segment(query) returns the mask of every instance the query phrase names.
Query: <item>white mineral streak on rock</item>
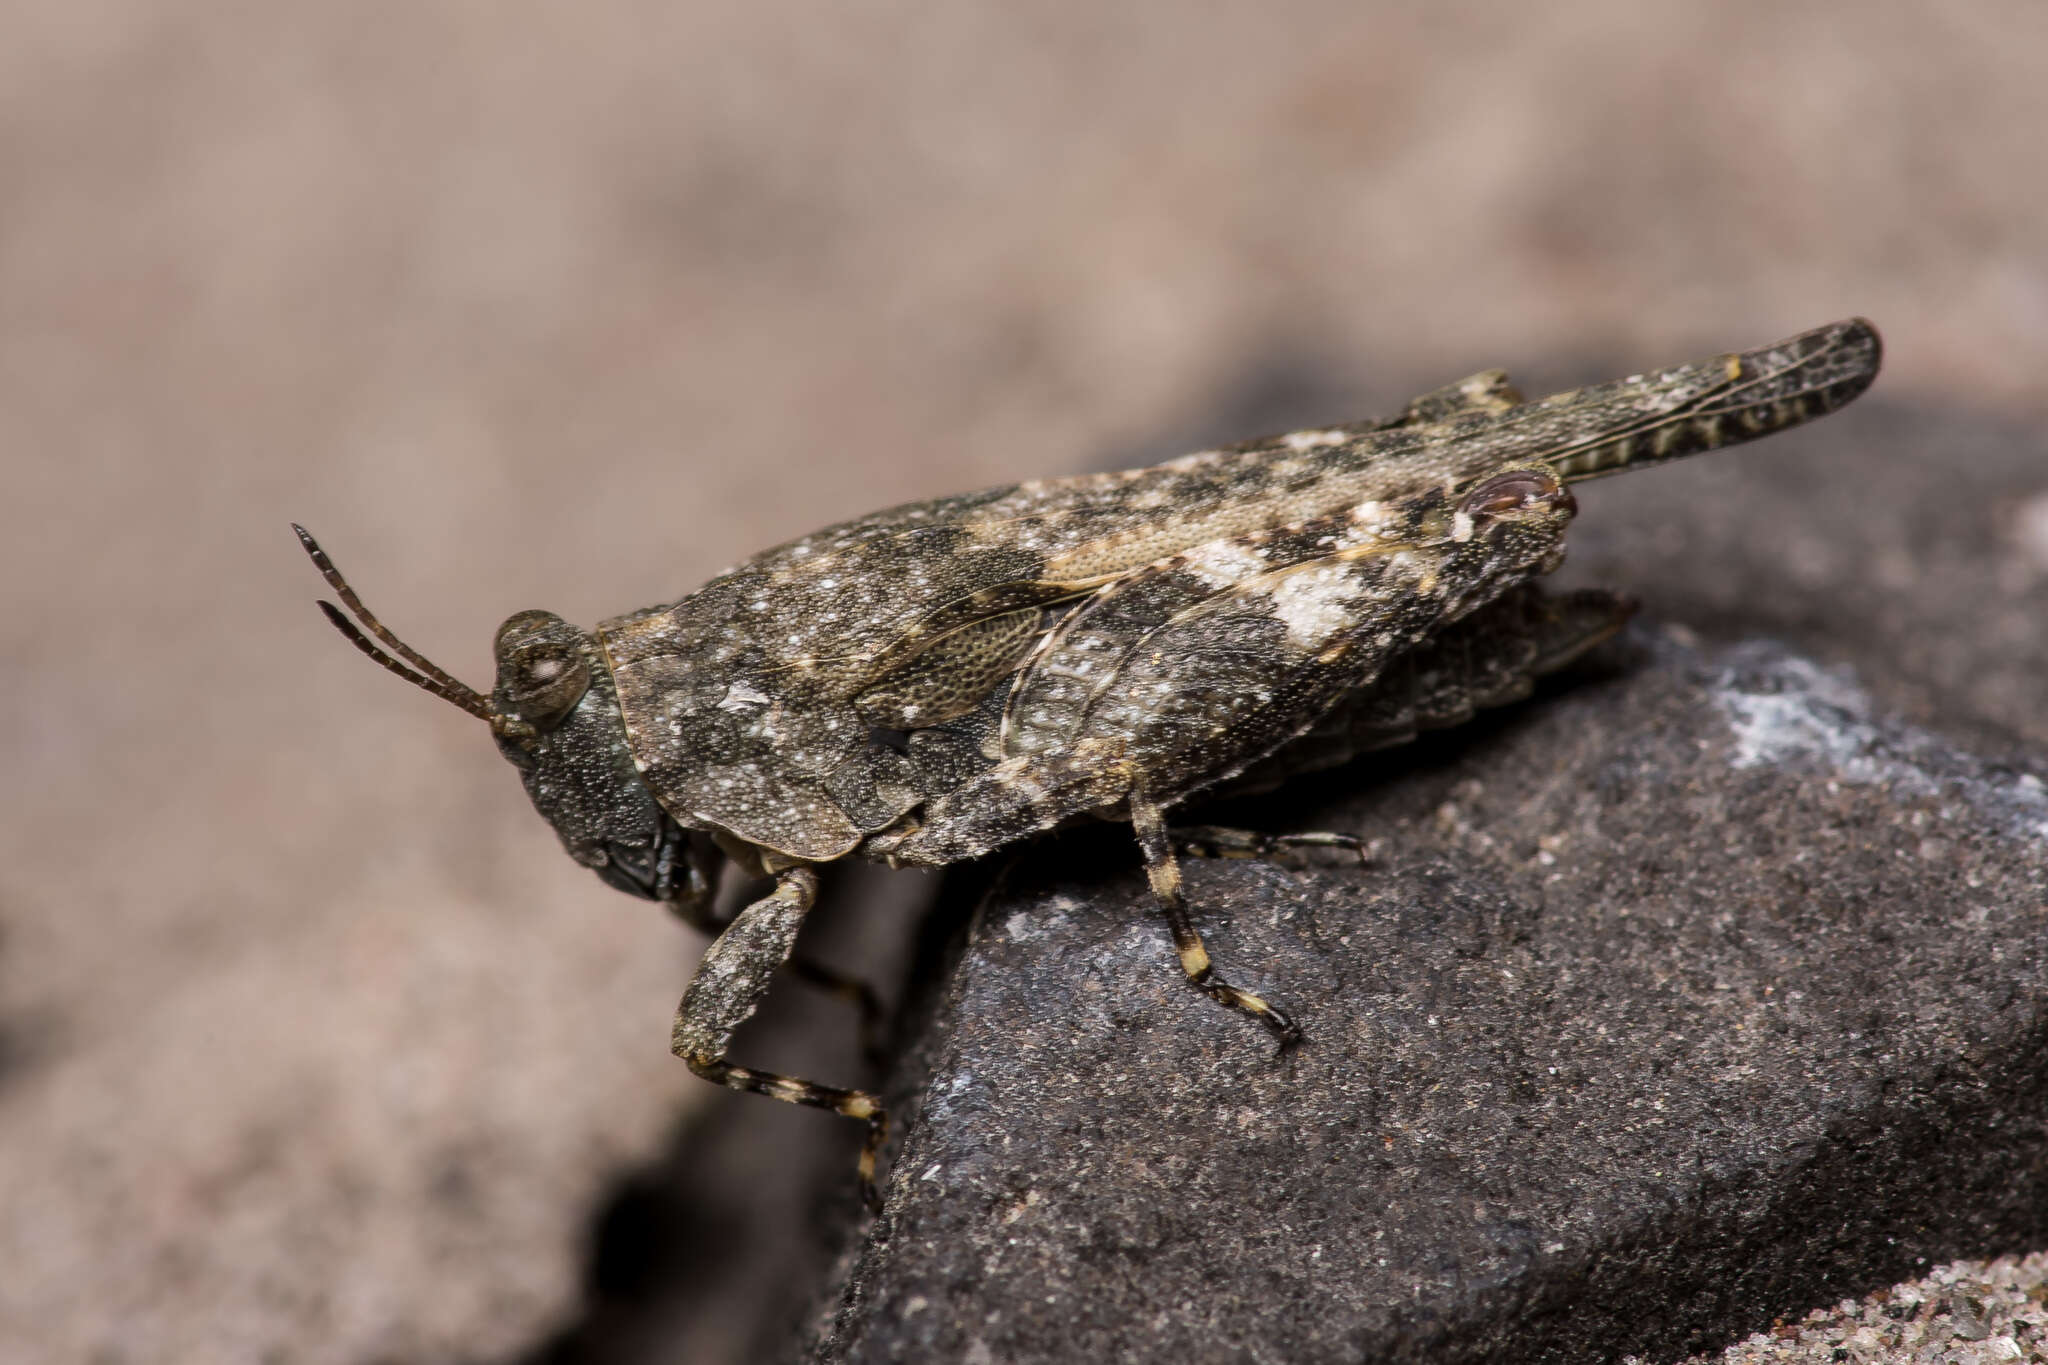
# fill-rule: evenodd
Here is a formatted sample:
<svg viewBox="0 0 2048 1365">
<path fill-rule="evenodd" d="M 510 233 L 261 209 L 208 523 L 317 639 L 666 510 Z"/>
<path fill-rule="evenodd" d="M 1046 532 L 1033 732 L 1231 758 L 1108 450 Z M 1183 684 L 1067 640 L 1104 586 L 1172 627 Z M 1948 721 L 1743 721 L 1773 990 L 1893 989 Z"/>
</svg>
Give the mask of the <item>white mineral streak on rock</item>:
<svg viewBox="0 0 2048 1365">
<path fill-rule="evenodd" d="M 1873 703 L 1845 669 L 1831 670 L 1768 643 L 1751 642 L 1728 651 L 1733 663 L 1713 685 L 1712 694 L 1729 721 L 1734 744 L 1733 765 L 1739 768 L 1819 763 L 1836 780 L 1860 785 L 1885 784 L 1906 795 L 1960 797 L 1979 812 L 1993 816 L 2024 837 L 2048 840 L 2048 787 L 2037 774 L 2003 774 L 1957 753 L 1948 742 L 1924 730 L 1873 718 Z"/>
<path fill-rule="evenodd" d="M 1065 924 L 1068 913 L 1078 904 L 1068 896 L 1053 896 L 1040 904 L 1028 905 L 1011 914 L 1003 923 L 1003 932 L 1012 942 L 1023 942 L 1037 939 Z"/>
<path fill-rule="evenodd" d="M 1858 783 L 1899 782 L 1916 791 L 1932 791 L 1934 784 L 1921 770 L 1877 751 L 1878 730 L 1870 721 L 1870 699 L 1843 674 L 1827 671 L 1811 661 L 1793 656 L 1780 656 L 1767 665 L 1773 675 L 1766 689 L 1746 690 L 1734 673 L 1723 677 L 1714 695 L 1728 716 L 1735 737 L 1735 767 L 1775 766 L 1796 758 L 1818 758 L 1834 768 L 1840 778 Z"/>
</svg>

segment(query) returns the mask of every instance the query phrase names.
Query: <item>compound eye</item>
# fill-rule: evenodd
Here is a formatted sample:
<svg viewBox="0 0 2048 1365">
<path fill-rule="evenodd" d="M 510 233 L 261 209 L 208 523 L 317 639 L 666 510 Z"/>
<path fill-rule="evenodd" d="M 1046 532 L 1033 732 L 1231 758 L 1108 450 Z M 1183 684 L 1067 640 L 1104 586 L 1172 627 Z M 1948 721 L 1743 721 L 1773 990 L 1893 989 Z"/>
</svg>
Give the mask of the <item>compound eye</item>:
<svg viewBox="0 0 2048 1365">
<path fill-rule="evenodd" d="M 508 698 L 513 710 L 538 729 L 547 730 L 557 723 L 579 702 L 590 685 L 589 665 L 579 658 L 565 657 L 553 651 L 537 652 L 522 661 L 521 685 L 516 687 Z"/>
<path fill-rule="evenodd" d="M 498 677 L 492 700 L 502 708 L 543 732 L 556 727 L 585 695 L 591 683 L 591 667 L 581 642 L 581 633 L 550 613 L 530 612 L 510 618 L 500 630 L 497 641 Z"/>
<path fill-rule="evenodd" d="M 1538 469 L 1515 469 L 1490 477 L 1474 487 L 1461 504 L 1462 510 L 1477 519 L 1494 518 L 1526 509 L 1545 507 L 1571 515 L 1577 511 L 1576 500 L 1552 473 Z"/>
</svg>

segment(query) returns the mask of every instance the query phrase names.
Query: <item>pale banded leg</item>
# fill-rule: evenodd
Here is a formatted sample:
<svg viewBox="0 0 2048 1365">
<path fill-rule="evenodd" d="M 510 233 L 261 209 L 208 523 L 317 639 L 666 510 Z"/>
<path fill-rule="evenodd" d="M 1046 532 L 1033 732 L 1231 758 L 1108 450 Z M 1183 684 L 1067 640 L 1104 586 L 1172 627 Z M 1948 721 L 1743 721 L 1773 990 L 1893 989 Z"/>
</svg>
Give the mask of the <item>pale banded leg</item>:
<svg viewBox="0 0 2048 1365">
<path fill-rule="evenodd" d="M 928 806 L 923 824 L 885 843 L 876 840 L 870 853 L 903 865 L 940 866 L 986 854 L 1029 833 L 1053 828 L 1065 818 L 1127 802 L 1153 890 L 1167 914 L 1181 965 L 1193 985 L 1224 1005 L 1255 1016 L 1287 1045 L 1300 1041 L 1301 1032 L 1291 1019 L 1256 995 L 1233 987 L 1216 974 L 1187 909 L 1170 839 L 1159 808 L 1137 787 L 1133 766 L 1122 757 L 1121 747 L 1086 739 L 1058 757 L 1022 757 L 1009 760 Z"/>
<path fill-rule="evenodd" d="M 1150 886 L 1166 913 L 1181 966 L 1190 983 L 1220 1003 L 1253 1016 L 1274 1033 L 1284 1049 L 1302 1040 L 1303 1033 L 1287 1014 L 1256 995 L 1233 986 L 1216 973 L 1188 910 L 1171 840 L 1159 808 L 1134 787 L 1128 798 L 1131 819 L 1145 862 Z"/>
<path fill-rule="evenodd" d="M 869 1131 L 858 1164 L 863 1197 L 870 1207 L 879 1206 L 874 1184 L 876 1160 L 887 1133 L 887 1118 L 877 1097 L 864 1091 L 830 1088 L 796 1078 L 755 1071 L 725 1060 L 734 1032 L 753 1014 L 780 967 L 788 960 L 803 917 L 815 902 L 819 882 L 815 870 L 800 866 L 778 873 L 775 890 L 743 909 L 711 945 L 685 993 L 673 1026 L 672 1049 L 696 1074 L 721 1085 L 793 1103 L 828 1109 L 866 1123 Z"/>
</svg>

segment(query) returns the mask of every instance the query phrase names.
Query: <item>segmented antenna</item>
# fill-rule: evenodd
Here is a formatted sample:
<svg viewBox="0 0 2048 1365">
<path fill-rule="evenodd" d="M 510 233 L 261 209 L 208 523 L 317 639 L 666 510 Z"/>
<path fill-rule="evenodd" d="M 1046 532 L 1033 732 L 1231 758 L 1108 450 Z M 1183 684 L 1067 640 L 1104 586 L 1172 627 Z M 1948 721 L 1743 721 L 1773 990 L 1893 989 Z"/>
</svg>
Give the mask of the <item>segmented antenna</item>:
<svg viewBox="0 0 2048 1365">
<path fill-rule="evenodd" d="M 371 614 L 312 535 L 295 522 L 291 526 L 317 569 L 366 630 L 398 657 L 385 653 L 333 604 L 322 599 L 317 603 L 331 623 L 362 653 L 394 674 L 484 720 L 496 719 L 488 698 L 463 684 L 402 641 Z"/>
</svg>

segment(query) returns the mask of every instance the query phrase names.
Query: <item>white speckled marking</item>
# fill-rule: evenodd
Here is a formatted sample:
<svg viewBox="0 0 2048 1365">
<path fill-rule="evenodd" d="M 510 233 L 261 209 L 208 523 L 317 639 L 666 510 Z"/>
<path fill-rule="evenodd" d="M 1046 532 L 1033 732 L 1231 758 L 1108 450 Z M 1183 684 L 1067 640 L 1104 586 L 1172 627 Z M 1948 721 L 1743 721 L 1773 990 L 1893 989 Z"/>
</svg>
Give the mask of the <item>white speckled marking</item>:
<svg viewBox="0 0 2048 1365">
<path fill-rule="evenodd" d="M 1321 564 L 1285 576 L 1272 588 L 1271 597 L 1275 614 L 1284 624 L 1291 643 L 1305 649 L 1319 649 L 1336 633 L 1355 622 L 1356 614 L 1351 606 L 1357 594 L 1357 585 L 1343 564 Z"/>
<path fill-rule="evenodd" d="M 1269 567 L 1264 556 L 1252 547 L 1233 541 L 1219 541 L 1195 547 L 1182 556 L 1182 568 L 1216 587 L 1228 586 L 1265 572 Z"/>
<path fill-rule="evenodd" d="M 770 698 L 747 682 L 742 680 L 731 684 L 723 698 L 717 703 L 718 709 L 735 712 L 745 712 L 769 702 Z"/>
</svg>

